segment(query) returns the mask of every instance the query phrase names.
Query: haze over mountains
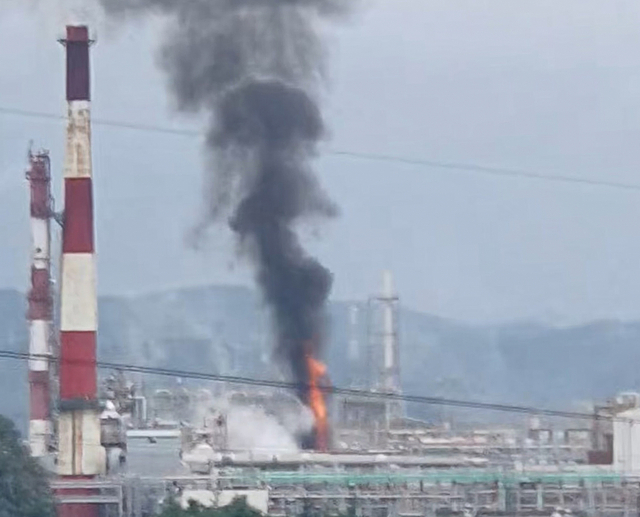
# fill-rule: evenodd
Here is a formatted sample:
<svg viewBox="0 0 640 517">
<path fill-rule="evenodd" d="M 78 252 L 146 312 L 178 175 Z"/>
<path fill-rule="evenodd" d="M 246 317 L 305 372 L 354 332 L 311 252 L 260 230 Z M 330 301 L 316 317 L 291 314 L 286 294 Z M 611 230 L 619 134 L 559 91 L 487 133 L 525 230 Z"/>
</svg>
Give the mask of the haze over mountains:
<svg viewBox="0 0 640 517">
<path fill-rule="evenodd" d="M 571 328 L 554 328 L 540 324 L 516 323 L 492 326 L 476 326 L 400 308 L 401 367 L 403 387 L 406 393 L 462 399 L 565 408 L 594 399 L 602 399 L 621 391 L 640 387 L 640 322 L 603 321 Z M 101 297 L 100 302 L 99 354 L 101 359 L 114 362 L 150 365 L 189 371 L 238 375 L 266 378 L 280 375 L 270 359 L 272 347 L 269 321 L 257 293 L 242 287 L 212 286 L 176 290 L 130 297 Z M 349 337 L 349 302 L 333 302 L 330 306 L 327 359 L 332 380 L 336 386 L 347 386 L 360 372 L 349 362 L 347 348 Z M 14 419 L 23 429 L 27 416 L 27 375 L 25 362 L 0 358 L 0 412 Z M 0 350 L 27 351 L 24 295 L 15 290 L 0 290 Z M 362 303 L 357 330 L 361 353 L 367 340 L 366 303 Z"/>
</svg>

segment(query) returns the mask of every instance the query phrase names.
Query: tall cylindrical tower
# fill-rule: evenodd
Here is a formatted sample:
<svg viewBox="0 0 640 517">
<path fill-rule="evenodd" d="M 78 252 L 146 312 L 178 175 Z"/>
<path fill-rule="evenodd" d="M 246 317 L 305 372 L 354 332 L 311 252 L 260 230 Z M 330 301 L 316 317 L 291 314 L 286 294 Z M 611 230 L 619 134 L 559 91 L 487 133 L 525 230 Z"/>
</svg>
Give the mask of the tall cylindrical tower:
<svg viewBox="0 0 640 517">
<path fill-rule="evenodd" d="M 354 368 L 359 358 L 360 353 L 359 346 L 359 335 L 358 330 L 359 310 L 358 305 L 354 304 L 349 307 L 349 331 L 348 354 L 348 358 Z"/>
<path fill-rule="evenodd" d="M 97 311 L 96 270 L 94 247 L 94 236 L 90 108 L 89 50 L 91 44 L 88 28 L 84 26 L 69 26 L 63 43 L 66 47 L 67 59 L 67 82 L 68 120 L 64 169 L 64 208 L 60 296 L 60 355 L 59 378 L 60 392 L 58 436 L 59 440 L 58 475 L 83 479 L 90 478 L 105 471 L 105 453 L 100 444 L 100 423 L 97 393 L 96 350 L 98 316 Z M 61 510 L 65 516 L 85 515 L 91 517 L 97 510 L 95 506 L 75 504 Z"/>
<path fill-rule="evenodd" d="M 31 282 L 28 298 L 29 350 L 30 357 L 29 368 L 30 406 L 29 441 L 31 453 L 35 458 L 47 455 L 52 431 L 50 407 L 50 373 L 49 369 L 51 348 L 53 309 L 53 303 L 51 291 L 51 229 L 50 224 L 53 213 L 51 190 L 50 162 L 48 153 L 43 151 L 35 155 L 31 154 L 29 168 L 26 174 L 30 187 L 31 249 Z"/>
<path fill-rule="evenodd" d="M 399 299 L 393 287 L 393 279 L 390 271 L 383 271 L 382 294 L 369 299 L 369 361 L 368 370 L 374 387 L 385 392 L 397 395 L 401 393 L 400 370 L 400 351 L 398 335 L 398 309 Z M 387 426 L 404 414 L 404 409 L 401 401 L 389 399 L 385 401 Z"/>
<path fill-rule="evenodd" d="M 384 377 L 383 382 L 385 389 L 392 392 L 398 389 L 398 380 L 397 372 L 399 368 L 397 357 L 397 338 L 395 324 L 395 305 L 396 297 L 394 293 L 392 274 L 386 269 L 383 273 L 383 286 L 381 300 L 383 304 L 383 367 Z"/>
</svg>

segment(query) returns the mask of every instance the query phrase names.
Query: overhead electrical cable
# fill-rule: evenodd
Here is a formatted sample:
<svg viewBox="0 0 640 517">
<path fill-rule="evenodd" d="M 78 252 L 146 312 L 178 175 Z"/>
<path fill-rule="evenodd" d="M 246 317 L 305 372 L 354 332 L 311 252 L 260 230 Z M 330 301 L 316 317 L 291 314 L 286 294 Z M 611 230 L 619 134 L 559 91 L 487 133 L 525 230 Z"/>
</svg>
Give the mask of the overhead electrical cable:
<svg viewBox="0 0 640 517">
<path fill-rule="evenodd" d="M 370 399 L 403 401 L 429 405 L 454 407 L 486 410 L 510 413 L 515 413 L 564 418 L 593 420 L 595 416 L 591 413 L 540 408 L 529 406 L 516 405 L 452 399 L 409 394 L 400 394 L 385 392 L 380 392 L 331 386 L 322 388 L 326 393 L 345 395 Z M 106 361 L 96 361 L 96 366 L 101 369 L 120 370 L 125 372 L 167 376 L 188 379 L 194 379 L 233 384 L 275 388 L 290 390 L 299 389 L 299 385 L 291 382 L 279 381 L 240 376 L 224 375 L 168 368 L 154 367 Z M 33 354 L 4 350 L 0 350 L 0 358 L 25 361 L 37 359 L 49 360 L 57 363 L 59 361 L 43 354 Z M 633 418 L 598 416 L 600 420 L 631 422 Z M 64 361 L 68 365 L 94 364 L 91 361 Z"/>
<path fill-rule="evenodd" d="M 494 176 L 580 184 L 626 190 L 640 190 L 640 184 L 626 183 L 564 175 L 553 175 L 523 170 L 488 166 L 470 163 L 459 163 L 335 149 L 326 149 L 326 154 L 351 158 L 479 173 Z M 578 419 L 594 419 L 594 414 L 503 404 L 487 403 L 417 395 L 376 392 L 346 388 L 332 387 L 325 390 L 331 393 L 356 396 L 373 399 L 394 400 L 432 405 L 457 407 Z M 287 389 L 295 389 L 300 387 L 293 383 L 236 376 L 230 376 L 109 362 L 100 361 L 96 363 L 99 368 L 165 376 L 189 378 L 227 383 Z M 202 133 L 196 130 L 170 128 L 154 125 L 103 119 L 92 120 L 94 125 L 190 137 L 203 137 Z M 68 118 L 63 115 L 0 106 L 0 114 L 63 121 Z M 41 359 L 54 360 L 47 356 L 0 350 L 0 358 L 20 360 Z M 606 418 L 613 421 L 617 418 Z"/>
<path fill-rule="evenodd" d="M 578 184 L 624 190 L 631 190 L 640 191 L 640 184 L 607 180 L 595 178 L 588 178 L 571 175 L 556 175 L 527 170 L 470 163 L 442 161 L 386 154 L 371 153 L 338 149 L 326 148 L 323 153 L 327 155 L 356 159 L 400 164 L 465 172 L 469 172 L 498 177 L 517 178 L 564 183 Z M 203 133 L 196 130 L 175 128 L 139 123 L 96 118 L 91 121 L 94 125 L 189 137 L 204 137 Z M 57 114 L 25 110 L 0 106 L 0 114 L 54 120 L 66 120 L 66 116 Z"/>
</svg>

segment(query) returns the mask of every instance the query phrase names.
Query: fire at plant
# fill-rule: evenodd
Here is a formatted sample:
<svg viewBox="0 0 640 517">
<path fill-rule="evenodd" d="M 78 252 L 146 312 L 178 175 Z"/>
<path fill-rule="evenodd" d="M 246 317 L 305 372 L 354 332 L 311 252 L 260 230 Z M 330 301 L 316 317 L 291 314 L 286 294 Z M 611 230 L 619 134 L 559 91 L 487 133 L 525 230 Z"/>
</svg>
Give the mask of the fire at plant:
<svg viewBox="0 0 640 517">
<path fill-rule="evenodd" d="M 436 515 L 441 503 L 458 509 L 462 500 L 499 513 L 517 504 L 525 512 L 560 499 L 584 508 L 586 501 L 605 501 L 592 515 L 631 515 L 630 505 L 640 494 L 637 477 L 628 482 L 612 466 L 614 449 L 624 456 L 618 434 L 633 442 L 639 431 L 598 427 L 597 451 L 591 451 L 590 428 L 565 429 L 566 444 L 546 443 L 542 437 L 555 434 L 532 423 L 524 435 L 520 427 L 452 430 L 448 424 L 407 417 L 401 399 L 398 303 L 390 272 L 384 273 L 381 293 L 348 309 L 351 332 L 348 349 L 351 394 L 328 397 L 332 390 L 325 359 L 326 307 L 333 279 L 329 270 L 305 251 L 295 230 L 307 219 L 334 217 L 338 211 L 312 174 L 311 164 L 326 128 L 309 80 L 320 69 L 306 52 L 318 43 L 308 17 L 339 11 L 338 0 L 256 0 L 241 2 L 147 0 L 134 3 L 137 10 L 164 10 L 192 32 L 167 43 L 165 64 L 179 105 L 206 110 L 211 120 L 207 137 L 206 216 L 196 234 L 199 239 L 210 224 L 227 220 L 242 253 L 250 259 L 273 330 L 274 360 L 263 362 L 263 382 L 237 386 L 239 361 L 230 360 L 226 371 L 216 356 L 217 376 L 195 368 L 189 375 L 173 377 L 172 355 L 202 357 L 215 346 L 213 337 L 180 335 L 174 342 L 157 335 L 151 359 L 163 380 L 125 378 L 122 372 L 106 379 L 101 390 L 97 372 L 98 312 L 94 232 L 89 65 L 90 32 L 86 26 L 66 28 L 68 115 L 64 218 L 54 213 L 50 190 L 56 163 L 46 151 L 31 156 L 28 175 L 32 199 L 30 208 L 32 240 L 29 318 L 30 447 L 33 455 L 44 461 L 53 457 L 58 476 L 53 485 L 62 517 L 109 515 L 151 516 L 173 486 L 187 505 L 190 496 L 215 506 L 235 495 L 245 495 L 258 510 L 275 515 L 300 515 L 311 498 L 325 505 L 328 514 L 344 513 L 347 505 L 359 500 L 358 515 Z M 56 299 L 51 278 L 51 219 L 63 223 L 60 298 Z M 291 63 L 276 61 L 281 75 L 251 68 L 256 63 L 272 63 L 274 48 L 299 48 L 284 39 L 293 35 L 306 43 Z M 246 45 L 243 36 L 262 21 L 270 27 L 268 43 Z M 539 464 L 557 469 L 552 475 L 536 473 L 534 486 L 521 465 L 534 455 Z M 640 396 L 632 395 L 604 413 L 622 411 L 640 412 Z M 594 457 L 612 469 L 563 472 L 570 462 L 587 468 Z M 213 19 L 218 25 L 214 45 L 202 44 Z M 189 72 L 205 63 L 214 79 Z M 231 56 L 209 53 L 211 48 L 230 48 L 219 42 L 231 44 Z M 360 332 L 359 313 L 366 310 L 367 330 Z M 200 78 L 206 85 L 183 84 L 184 77 Z M 632 456 L 627 467 L 637 474 L 640 469 Z M 55 331 L 54 313 L 60 312 L 58 337 Z M 107 10 L 120 3 L 116 0 L 105 0 Z M 244 55 L 247 48 L 269 55 Z M 358 342 L 364 333 L 369 337 L 364 347 Z M 229 346 L 231 356 L 242 346 Z M 145 368 L 128 365 L 137 374 Z M 192 353 L 184 354 L 187 340 Z"/>
<path fill-rule="evenodd" d="M 327 452 L 329 448 L 329 425 L 326 395 L 330 385 L 328 379 L 326 366 L 307 351 L 306 358 L 306 362 L 308 374 L 307 396 L 306 401 L 312 412 L 314 417 L 314 424 L 311 443 L 302 443 L 303 448 L 312 448 L 320 452 Z"/>
</svg>

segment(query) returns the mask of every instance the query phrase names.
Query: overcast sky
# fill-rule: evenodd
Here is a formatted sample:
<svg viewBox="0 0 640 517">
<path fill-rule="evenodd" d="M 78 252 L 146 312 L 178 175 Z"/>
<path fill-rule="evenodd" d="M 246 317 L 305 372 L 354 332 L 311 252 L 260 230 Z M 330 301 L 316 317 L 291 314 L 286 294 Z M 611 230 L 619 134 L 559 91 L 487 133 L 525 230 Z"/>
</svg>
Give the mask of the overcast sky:
<svg viewBox="0 0 640 517">
<path fill-rule="evenodd" d="M 333 149 L 430 160 L 463 162 L 640 185 L 640 4 L 635 0 L 489 0 L 362 0 L 362 9 L 352 19 L 328 30 L 331 58 L 325 105 Z M 341 208 L 341 217 L 305 233 L 309 246 L 335 273 L 334 299 L 358 299 L 377 290 L 382 269 L 392 269 L 402 301 L 417 309 L 466 320 L 489 321 L 523 318 L 576 322 L 599 318 L 640 318 L 640 191 L 504 177 L 326 154 L 316 163 L 322 183 Z M 234 259 L 232 238 L 221 228 L 200 254 L 185 248 L 184 237 L 200 211 L 202 153 L 199 138 L 94 125 L 94 159 L 100 292 L 115 293 L 156 290 L 175 286 L 219 283 L 252 285 L 250 268 Z M 92 51 L 94 118 L 199 130 L 201 122 L 175 115 L 154 58 L 161 34 L 160 23 L 115 28 L 93 18 L 99 41 Z M 64 114 L 64 52 L 57 42 L 69 11 L 29 11 L 16 0 L 1 0 L 0 19 L 0 107 Z M 51 150 L 59 200 L 64 123 L 0 113 L 0 287 L 25 287 L 28 271 L 28 204 L 24 172 L 29 139 Z"/>
</svg>

